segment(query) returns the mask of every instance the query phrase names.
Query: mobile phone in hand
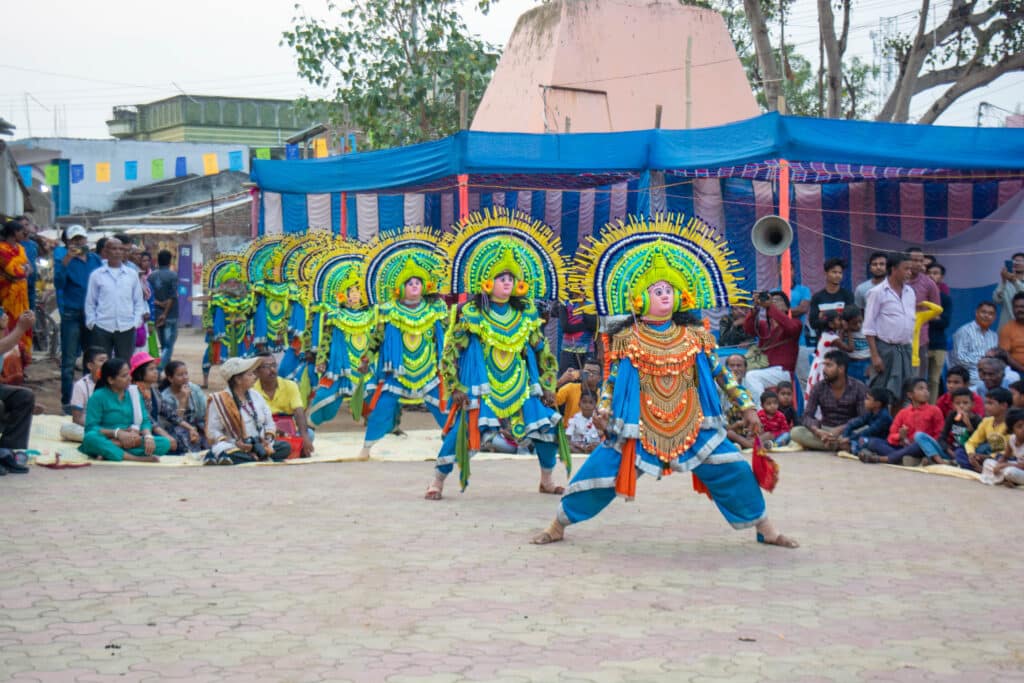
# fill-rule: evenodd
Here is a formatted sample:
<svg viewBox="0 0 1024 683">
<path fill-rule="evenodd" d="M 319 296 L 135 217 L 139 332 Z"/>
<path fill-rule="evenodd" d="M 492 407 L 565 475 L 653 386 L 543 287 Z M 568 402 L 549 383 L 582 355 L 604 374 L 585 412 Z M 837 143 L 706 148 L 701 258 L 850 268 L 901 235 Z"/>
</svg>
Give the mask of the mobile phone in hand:
<svg viewBox="0 0 1024 683">
<path fill-rule="evenodd" d="M 1012 260 L 1008 260 L 1004 261 L 1004 266 L 1007 272 L 1013 273 L 1014 271 L 1014 265 Z"/>
</svg>

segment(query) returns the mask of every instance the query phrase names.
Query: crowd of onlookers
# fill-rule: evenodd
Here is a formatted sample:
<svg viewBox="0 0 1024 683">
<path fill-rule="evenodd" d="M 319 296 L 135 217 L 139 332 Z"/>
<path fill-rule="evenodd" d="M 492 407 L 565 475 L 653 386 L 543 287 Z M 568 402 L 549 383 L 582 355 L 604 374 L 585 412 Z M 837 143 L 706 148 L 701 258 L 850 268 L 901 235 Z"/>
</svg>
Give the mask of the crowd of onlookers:
<svg viewBox="0 0 1024 683">
<path fill-rule="evenodd" d="M 839 258 L 825 262 L 826 287 L 813 295 L 804 287 L 794 287 L 790 298 L 780 291 L 757 294 L 753 309 L 735 308 L 720 321 L 720 345 L 746 348 L 746 352 L 729 355 L 724 361 L 755 401 L 770 446 L 792 442 L 811 450 L 849 451 L 866 463 L 917 464 L 948 464 L 980 472 L 985 482 L 1024 483 L 1024 470 L 1015 465 L 1024 452 L 1024 255 L 1017 252 L 1005 265 L 992 299 L 976 304 L 973 321 L 950 331 L 952 304 L 943 266 L 916 248 L 907 253 L 870 255 L 868 278 L 851 292 L 842 287 L 845 265 Z M 746 448 L 753 444 L 738 418 L 730 424 L 729 437 Z"/>
</svg>

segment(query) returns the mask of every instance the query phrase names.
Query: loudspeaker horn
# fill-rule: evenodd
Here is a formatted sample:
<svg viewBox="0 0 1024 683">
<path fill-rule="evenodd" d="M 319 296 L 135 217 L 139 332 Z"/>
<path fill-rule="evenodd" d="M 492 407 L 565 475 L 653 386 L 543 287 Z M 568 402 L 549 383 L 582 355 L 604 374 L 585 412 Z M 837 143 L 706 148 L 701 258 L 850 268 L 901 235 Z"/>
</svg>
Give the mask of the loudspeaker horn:
<svg viewBox="0 0 1024 683">
<path fill-rule="evenodd" d="M 751 238 L 754 247 L 759 253 L 770 256 L 778 256 L 784 253 L 791 245 L 793 238 L 793 231 L 789 222 L 777 215 L 767 215 L 756 221 L 751 231 Z"/>
</svg>

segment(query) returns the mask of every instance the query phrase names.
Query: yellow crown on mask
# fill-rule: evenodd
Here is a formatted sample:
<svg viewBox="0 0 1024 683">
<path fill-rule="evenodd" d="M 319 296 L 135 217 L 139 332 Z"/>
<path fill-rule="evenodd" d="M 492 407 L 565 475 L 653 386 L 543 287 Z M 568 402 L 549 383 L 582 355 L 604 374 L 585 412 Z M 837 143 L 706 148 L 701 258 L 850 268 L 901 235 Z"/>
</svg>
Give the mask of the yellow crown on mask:
<svg viewBox="0 0 1024 683">
<path fill-rule="evenodd" d="M 671 266 L 665 255 L 663 246 L 659 240 L 651 248 L 651 254 L 649 262 L 637 275 L 632 292 L 634 299 L 645 294 L 650 286 L 662 281 L 668 282 L 682 297 L 688 290 L 688 286 L 677 270 Z"/>
<path fill-rule="evenodd" d="M 401 298 L 404 292 L 404 287 L 408 280 L 415 278 L 420 279 L 423 284 L 423 289 L 424 293 L 432 294 L 436 292 L 436 283 L 429 272 L 415 261 L 414 257 L 408 256 L 405 261 L 395 280 L 395 290 L 394 294 L 396 298 Z"/>
</svg>

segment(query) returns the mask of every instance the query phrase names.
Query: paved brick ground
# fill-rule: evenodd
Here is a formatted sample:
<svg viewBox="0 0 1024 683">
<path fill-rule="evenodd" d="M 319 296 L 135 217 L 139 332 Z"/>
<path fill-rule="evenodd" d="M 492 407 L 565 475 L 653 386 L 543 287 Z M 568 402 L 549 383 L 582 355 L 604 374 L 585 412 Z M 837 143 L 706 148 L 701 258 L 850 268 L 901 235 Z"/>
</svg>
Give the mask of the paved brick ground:
<svg viewBox="0 0 1024 683">
<path fill-rule="evenodd" d="M 0 539 L 0 681 L 393 681 L 1024 681 L 1024 610 L 1020 601 L 1022 492 L 842 461 L 819 455 L 782 455 L 783 482 L 768 503 L 781 526 L 805 544 L 797 552 L 757 546 L 752 531 L 732 532 L 708 501 L 691 493 L 689 479 L 642 480 L 637 503 L 615 503 L 599 520 L 572 528 L 566 543 L 540 548 L 526 542 L 553 514 L 555 498 L 536 494 L 536 468 L 525 462 L 478 463 L 469 492 L 434 504 L 420 499 L 430 474 L 429 463 L 357 463 L 300 467 L 167 469 L 97 467 L 0 479 L 5 521 Z"/>
</svg>

